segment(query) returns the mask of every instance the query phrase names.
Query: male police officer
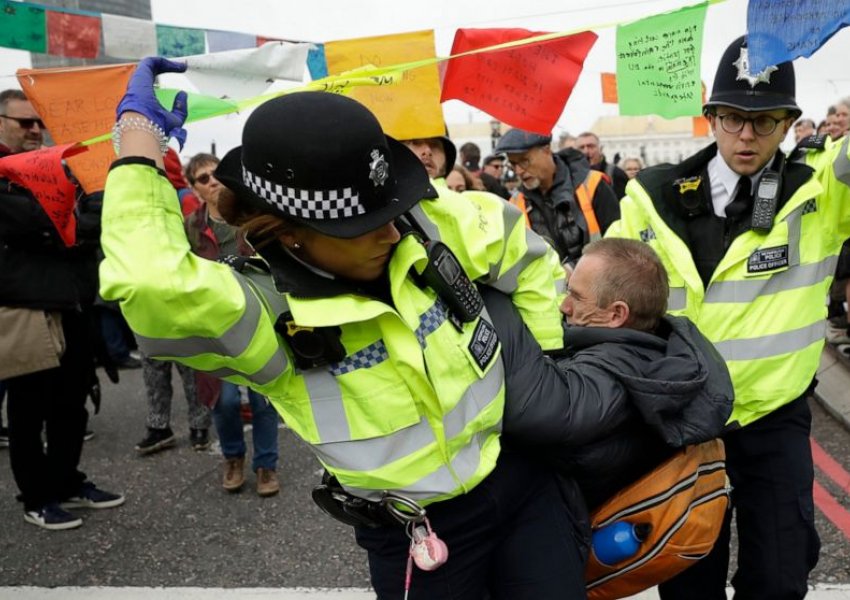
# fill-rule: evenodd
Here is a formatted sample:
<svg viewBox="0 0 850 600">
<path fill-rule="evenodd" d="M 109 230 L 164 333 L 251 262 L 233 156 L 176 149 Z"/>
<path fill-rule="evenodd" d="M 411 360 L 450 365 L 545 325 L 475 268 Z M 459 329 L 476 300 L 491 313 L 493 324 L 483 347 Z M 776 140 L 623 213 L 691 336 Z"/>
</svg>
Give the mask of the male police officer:
<svg viewBox="0 0 850 600">
<path fill-rule="evenodd" d="M 562 262 L 572 268 L 581 256 L 582 248 L 602 235 L 619 216 L 618 199 L 600 172 L 592 170 L 580 151 L 567 148 L 554 155 L 550 148 L 551 137 L 517 129 L 511 129 L 501 137 L 494 152 L 506 154 L 509 162 L 521 181 L 521 191 L 510 200 L 525 213 L 529 227 L 548 241 L 557 251 Z"/>
<path fill-rule="evenodd" d="M 847 142 L 785 160 L 778 147 L 800 112 L 795 100 L 795 77 L 791 62 L 769 67 L 759 73 L 749 73 L 746 42 L 742 36 L 725 51 L 718 68 L 711 97 L 703 109 L 718 141 L 678 165 L 663 165 L 641 171 L 621 203 L 622 218 L 607 234 L 640 239 L 650 244 L 661 257 L 669 273 L 671 312 L 688 315 L 726 359 L 735 387 L 735 405 L 725 442 L 738 530 L 738 569 L 732 580 L 738 598 L 804 598 L 809 571 L 816 565 L 820 545 L 813 518 L 813 467 L 809 439 L 811 416 L 807 401 L 824 344 L 825 299 L 842 241 L 850 236 L 850 167 Z M 723 598 L 729 557 L 729 523 L 709 556 L 662 587 L 662 598 Z"/>
</svg>

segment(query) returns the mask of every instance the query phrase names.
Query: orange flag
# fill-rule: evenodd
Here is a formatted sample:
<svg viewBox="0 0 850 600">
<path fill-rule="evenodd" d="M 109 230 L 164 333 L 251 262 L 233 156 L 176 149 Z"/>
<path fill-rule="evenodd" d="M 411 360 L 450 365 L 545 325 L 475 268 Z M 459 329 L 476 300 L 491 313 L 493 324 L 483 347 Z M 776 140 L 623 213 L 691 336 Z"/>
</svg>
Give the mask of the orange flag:
<svg viewBox="0 0 850 600">
<path fill-rule="evenodd" d="M 456 99 L 461 100 L 512 126 L 548 136 L 562 112 L 580 74 L 586 57 L 598 36 L 588 31 L 556 39 L 497 51 L 481 53 L 452 59 L 446 69 L 441 100 Z M 453 55 L 498 44 L 524 39 L 541 34 L 523 29 L 457 29 L 451 53 Z"/>
<path fill-rule="evenodd" d="M 17 70 L 17 79 L 57 144 L 77 142 L 95 137 L 110 131 L 115 121 L 115 110 L 125 91 L 127 83 L 135 68 L 135 64 L 121 64 L 108 66 Z M 90 151 L 68 160 L 70 168 L 88 194 L 103 189 L 109 167 L 116 157 L 110 140 L 89 146 Z"/>
<path fill-rule="evenodd" d="M 617 104 L 618 100 L 616 73 L 601 73 L 602 101 L 604 103 Z"/>
<path fill-rule="evenodd" d="M 710 130 L 709 120 L 703 116 L 697 116 L 692 118 L 692 137 L 708 137 Z M 706 101 L 706 86 L 704 81 L 701 82 L 702 92 L 702 101 L 704 105 Z"/>
<path fill-rule="evenodd" d="M 34 151 L 12 154 L 0 159 L 0 177 L 7 179 L 31 192 L 45 211 L 67 248 L 75 244 L 76 222 L 74 215 L 76 192 L 77 188 L 67 177 L 62 160 L 85 151 L 86 147 L 70 143 Z"/>
</svg>

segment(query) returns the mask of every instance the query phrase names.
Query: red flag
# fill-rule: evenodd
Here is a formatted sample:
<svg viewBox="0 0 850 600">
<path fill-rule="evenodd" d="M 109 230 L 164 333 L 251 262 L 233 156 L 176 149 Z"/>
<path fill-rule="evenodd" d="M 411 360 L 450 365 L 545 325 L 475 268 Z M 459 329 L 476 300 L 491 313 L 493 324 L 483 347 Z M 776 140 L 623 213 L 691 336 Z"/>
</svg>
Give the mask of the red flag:
<svg viewBox="0 0 850 600">
<path fill-rule="evenodd" d="M 596 34 L 588 31 L 569 36 L 508 49 L 481 53 L 450 60 L 444 80 L 441 101 L 452 99 L 461 100 L 512 126 L 549 136 L 562 111 L 582 70 L 584 60 L 597 38 Z M 507 42 L 524 39 L 542 34 L 522 29 L 458 29 L 452 48 L 452 55 Z"/>
<path fill-rule="evenodd" d="M 78 146 L 75 142 L 33 151 L 15 154 L 0 159 L 0 176 L 28 190 L 33 194 L 56 228 L 61 238 L 68 248 L 75 244 L 76 222 L 74 215 L 75 201 L 77 188 L 66 175 L 62 160 L 67 157 L 86 151 L 88 147 Z"/>
<path fill-rule="evenodd" d="M 98 54 L 101 34 L 101 21 L 100 17 L 73 14 L 47 10 L 47 21 L 48 53 L 60 56 L 82 58 L 96 58 Z"/>
</svg>

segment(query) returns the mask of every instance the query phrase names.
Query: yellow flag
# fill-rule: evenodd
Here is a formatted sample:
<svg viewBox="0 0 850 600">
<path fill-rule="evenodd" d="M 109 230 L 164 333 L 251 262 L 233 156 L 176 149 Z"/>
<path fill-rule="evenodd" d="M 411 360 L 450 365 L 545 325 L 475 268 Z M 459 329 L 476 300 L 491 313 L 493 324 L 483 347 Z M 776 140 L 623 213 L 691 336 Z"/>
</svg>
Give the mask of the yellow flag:
<svg viewBox="0 0 850 600">
<path fill-rule="evenodd" d="M 358 86 L 343 90 L 346 94 L 367 106 L 378 118 L 385 132 L 391 136 L 401 140 L 436 136 L 445 134 L 445 127 L 440 100 L 440 86 L 437 64 L 431 64 L 404 72 L 401 82 L 391 85 L 376 81 L 376 85 Z M 329 75 L 336 75 L 364 67 L 367 73 L 373 66 L 377 71 L 385 67 L 436 57 L 433 30 L 422 31 L 330 42 L 325 43 L 325 53 Z"/>
</svg>

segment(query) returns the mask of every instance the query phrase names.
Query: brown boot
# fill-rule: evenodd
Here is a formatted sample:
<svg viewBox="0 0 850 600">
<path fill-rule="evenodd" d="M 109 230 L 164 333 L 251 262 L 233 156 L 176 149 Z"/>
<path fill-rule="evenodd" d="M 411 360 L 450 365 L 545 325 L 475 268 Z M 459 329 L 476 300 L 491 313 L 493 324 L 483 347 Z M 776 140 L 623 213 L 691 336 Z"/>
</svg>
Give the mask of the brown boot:
<svg viewBox="0 0 850 600">
<path fill-rule="evenodd" d="M 258 495 L 265 497 L 274 495 L 278 493 L 280 489 L 279 482 L 275 470 L 272 469 L 258 468 L 256 475 L 257 477 L 257 491 Z"/>
<path fill-rule="evenodd" d="M 224 489 L 230 492 L 236 492 L 241 488 L 245 481 L 244 472 L 244 463 L 245 461 L 244 456 L 233 458 L 225 459 L 223 482 L 222 483 Z"/>
</svg>

